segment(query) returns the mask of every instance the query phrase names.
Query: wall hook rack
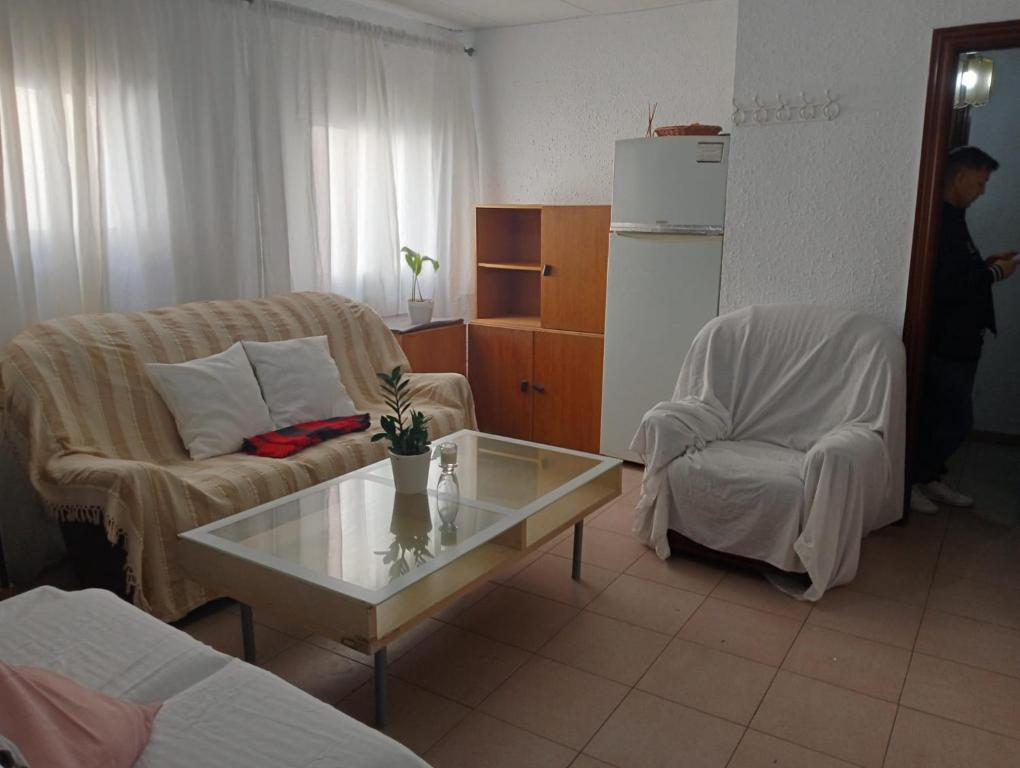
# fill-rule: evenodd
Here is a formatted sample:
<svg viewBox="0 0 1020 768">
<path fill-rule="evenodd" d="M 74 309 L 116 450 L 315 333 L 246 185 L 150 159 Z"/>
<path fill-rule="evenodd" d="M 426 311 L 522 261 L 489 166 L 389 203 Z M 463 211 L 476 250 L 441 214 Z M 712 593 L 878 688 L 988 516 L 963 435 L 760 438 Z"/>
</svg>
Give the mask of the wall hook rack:
<svg viewBox="0 0 1020 768">
<path fill-rule="evenodd" d="M 833 97 L 829 88 L 825 88 L 823 99 L 817 99 L 806 95 L 804 91 L 800 92 L 799 104 L 793 101 L 788 100 L 778 93 L 773 103 L 763 101 L 756 92 L 750 104 L 742 104 L 733 98 L 734 110 L 732 114 L 732 121 L 735 126 L 763 125 L 799 122 L 828 121 L 834 120 L 841 112 L 839 97 Z"/>
</svg>

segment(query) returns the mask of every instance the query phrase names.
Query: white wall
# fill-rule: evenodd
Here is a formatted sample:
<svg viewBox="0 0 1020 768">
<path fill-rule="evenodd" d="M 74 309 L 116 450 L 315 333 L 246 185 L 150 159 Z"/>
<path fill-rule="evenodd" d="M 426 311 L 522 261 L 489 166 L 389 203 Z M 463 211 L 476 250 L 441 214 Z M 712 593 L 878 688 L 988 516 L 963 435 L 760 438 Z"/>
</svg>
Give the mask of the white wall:
<svg viewBox="0 0 1020 768">
<path fill-rule="evenodd" d="M 476 86 L 482 174 L 482 199 L 490 202 L 609 203 L 611 199 L 614 140 L 645 135 L 647 104 L 658 101 L 655 125 L 694 122 L 728 125 L 731 109 L 737 10 L 737 0 L 710 0 L 662 9 L 482 31 L 475 34 Z"/>
<path fill-rule="evenodd" d="M 727 245 L 723 263 L 721 307 L 723 311 L 752 303 L 797 302 L 825 303 L 870 311 L 901 327 L 905 302 L 931 36 L 933 28 L 1020 17 L 1020 2 L 1012 0 L 747 0 L 739 4 L 735 96 L 744 101 L 755 95 L 819 93 L 827 86 L 842 99 L 843 114 L 831 123 L 735 128 L 732 144 L 727 217 Z"/>
<path fill-rule="evenodd" d="M 993 174 L 986 193 L 968 210 L 968 226 L 978 247 L 985 256 L 1008 251 L 1020 251 L 1020 49 L 986 52 L 996 63 L 992 98 L 986 107 L 972 110 L 971 143 L 982 148 L 1001 162 L 1001 168 Z M 975 427 L 980 430 L 1020 434 L 1020 273 L 993 287 L 999 334 L 986 340 L 975 389 Z"/>
</svg>

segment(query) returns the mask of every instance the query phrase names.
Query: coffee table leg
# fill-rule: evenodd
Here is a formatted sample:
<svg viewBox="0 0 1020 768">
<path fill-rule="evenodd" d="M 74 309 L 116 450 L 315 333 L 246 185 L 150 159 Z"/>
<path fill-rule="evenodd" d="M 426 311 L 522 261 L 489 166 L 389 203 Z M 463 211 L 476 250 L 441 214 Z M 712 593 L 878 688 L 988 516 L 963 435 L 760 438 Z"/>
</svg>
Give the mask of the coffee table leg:
<svg viewBox="0 0 1020 768">
<path fill-rule="evenodd" d="M 375 713 L 375 727 L 380 730 L 386 726 L 387 694 L 387 648 L 383 647 L 374 653 Z"/>
<path fill-rule="evenodd" d="M 583 520 L 574 524 L 574 528 L 572 566 L 572 578 L 575 580 L 580 580 L 581 572 L 581 559 L 583 536 Z"/>
<path fill-rule="evenodd" d="M 243 656 L 245 661 L 254 664 L 256 655 L 252 611 L 251 606 L 240 602 L 242 636 L 243 644 Z"/>
</svg>

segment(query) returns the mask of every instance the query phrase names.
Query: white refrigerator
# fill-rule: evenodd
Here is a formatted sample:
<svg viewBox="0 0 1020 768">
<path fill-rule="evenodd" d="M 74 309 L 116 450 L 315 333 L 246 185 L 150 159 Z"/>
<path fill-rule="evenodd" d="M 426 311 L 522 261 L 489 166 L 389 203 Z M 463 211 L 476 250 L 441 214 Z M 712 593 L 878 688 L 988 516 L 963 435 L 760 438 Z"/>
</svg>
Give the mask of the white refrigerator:
<svg viewBox="0 0 1020 768">
<path fill-rule="evenodd" d="M 601 434 L 601 453 L 637 462 L 641 460 L 628 446 L 645 412 L 659 402 L 670 400 L 683 360 L 697 332 L 717 314 L 723 241 L 729 136 L 678 136 L 625 140 L 616 142 L 605 326 Z"/>
</svg>

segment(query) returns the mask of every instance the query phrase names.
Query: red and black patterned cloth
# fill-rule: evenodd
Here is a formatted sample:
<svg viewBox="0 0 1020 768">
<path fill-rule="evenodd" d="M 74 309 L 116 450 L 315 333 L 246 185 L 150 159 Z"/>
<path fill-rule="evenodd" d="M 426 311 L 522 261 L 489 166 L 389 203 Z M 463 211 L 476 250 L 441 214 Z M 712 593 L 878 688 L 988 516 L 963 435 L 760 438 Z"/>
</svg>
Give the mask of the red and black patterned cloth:
<svg viewBox="0 0 1020 768">
<path fill-rule="evenodd" d="M 263 457 L 283 458 L 294 454 L 304 449 L 342 435 L 366 430 L 370 425 L 370 417 L 368 413 L 302 423 L 245 439 L 241 451 Z"/>
</svg>

